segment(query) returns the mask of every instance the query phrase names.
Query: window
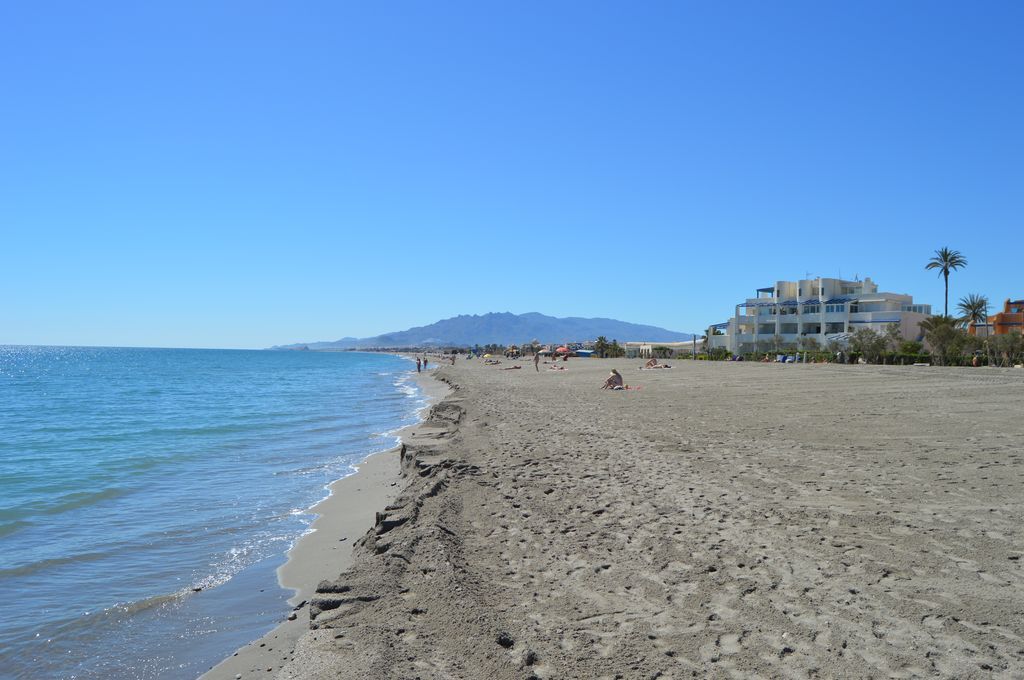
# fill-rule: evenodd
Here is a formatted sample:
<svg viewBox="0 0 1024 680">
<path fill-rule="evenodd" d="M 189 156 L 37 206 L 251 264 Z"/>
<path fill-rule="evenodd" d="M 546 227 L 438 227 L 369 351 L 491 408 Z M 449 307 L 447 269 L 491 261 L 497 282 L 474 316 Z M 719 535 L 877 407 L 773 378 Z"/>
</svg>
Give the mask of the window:
<svg viewBox="0 0 1024 680">
<path fill-rule="evenodd" d="M 826 305 L 825 307 L 826 313 L 834 313 L 843 312 L 845 309 L 845 304 L 835 304 L 831 305 Z"/>
</svg>

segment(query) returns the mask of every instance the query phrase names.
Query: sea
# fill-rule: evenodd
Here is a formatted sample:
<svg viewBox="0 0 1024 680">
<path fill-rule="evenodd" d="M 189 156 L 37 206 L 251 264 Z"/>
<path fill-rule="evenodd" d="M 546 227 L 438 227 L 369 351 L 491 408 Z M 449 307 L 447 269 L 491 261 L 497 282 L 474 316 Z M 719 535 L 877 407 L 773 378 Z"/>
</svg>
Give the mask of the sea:
<svg viewBox="0 0 1024 680">
<path fill-rule="evenodd" d="M 291 592 L 280 588 L 275 575 L 288 550 L 316 518 L 307 509 L 328 494 L 327 484 L 350 474 L 367 455 L 396 445 L 395 431 L 416 421 L 425 403 L 412 377 L 410 361 L 384 353 L 49 347 L 0 347 L 0 618 L 0 678 L 195 678 L 239 647 L 265 633 L 287 616 Z"/>
</svg>

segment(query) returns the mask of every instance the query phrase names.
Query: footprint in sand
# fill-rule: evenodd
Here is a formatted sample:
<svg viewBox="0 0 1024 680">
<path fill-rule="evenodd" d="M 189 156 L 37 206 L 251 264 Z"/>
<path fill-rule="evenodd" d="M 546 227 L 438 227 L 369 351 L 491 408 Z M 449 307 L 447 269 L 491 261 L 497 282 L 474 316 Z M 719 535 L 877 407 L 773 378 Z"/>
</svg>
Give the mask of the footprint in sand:
<svg viewBox="0 0 1024 680">
<path fill-rule="evenodd" d="M 717 644 L 720 649 L 722 655 L 727 655 L 737 654 L 742 651 L 743 647 L 742 641 L 747 634 L 747 631 L 740 633 L 729 633 L 721 635 L 717 640 Z"/>
</svg>

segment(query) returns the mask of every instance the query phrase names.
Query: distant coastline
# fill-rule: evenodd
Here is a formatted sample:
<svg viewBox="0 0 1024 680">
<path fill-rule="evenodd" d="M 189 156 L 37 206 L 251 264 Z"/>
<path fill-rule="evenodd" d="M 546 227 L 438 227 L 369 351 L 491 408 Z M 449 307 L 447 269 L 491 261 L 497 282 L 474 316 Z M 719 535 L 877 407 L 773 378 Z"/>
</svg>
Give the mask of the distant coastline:
<svg viewBox="0 0 1024 680">
<path fill-rule="evenodd" d="M 560 343 L 593 340 L 601 336 L 622 341 L 639 340 L 658 342 L 683 342 L 691 340 L 694 335 L 647 325 L 631 323 L 608 318 L 552 317 L 537 313 L 516 314 L 506 313 L 490 313 L 482 315 L 464 315 L 448 318 L 426 326 L 364 338 L 347 337 L 334 341 L 308 342 L 275 346 L 268 349 L 276 350 L 375 349 L 382 351 L 397 351 L 402 349 L 451 347 L 464 348 L 479 344 L 527 344 L 534 340 L 544 343 Z"/>
</svg>

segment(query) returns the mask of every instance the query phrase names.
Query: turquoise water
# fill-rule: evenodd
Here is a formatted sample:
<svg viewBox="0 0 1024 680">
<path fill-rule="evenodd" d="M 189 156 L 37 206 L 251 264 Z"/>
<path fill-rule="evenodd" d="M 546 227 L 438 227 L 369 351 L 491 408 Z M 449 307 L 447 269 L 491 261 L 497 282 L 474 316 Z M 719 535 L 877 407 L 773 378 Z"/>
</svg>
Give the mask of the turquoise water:
<svg viewBox="0 0 1024 680">
<path fill-rule="evenodd" d="M 314 519 L 305 510 L 325 495 L 326 484 L 351 472 L 354 462 L 396 443 L 392 431 L 415 421 L 421 402 L 405 360 L 387 354 L 90 348 L 0 347 L 0 588 L 0 675 L 18 678 L 193 678 L 282 619 L 288 608 L 274 572 L 289 547 Z"/>
</svg>

